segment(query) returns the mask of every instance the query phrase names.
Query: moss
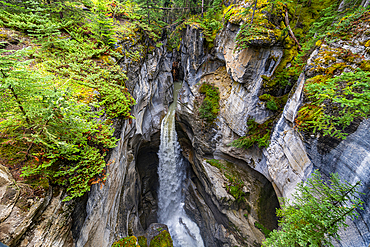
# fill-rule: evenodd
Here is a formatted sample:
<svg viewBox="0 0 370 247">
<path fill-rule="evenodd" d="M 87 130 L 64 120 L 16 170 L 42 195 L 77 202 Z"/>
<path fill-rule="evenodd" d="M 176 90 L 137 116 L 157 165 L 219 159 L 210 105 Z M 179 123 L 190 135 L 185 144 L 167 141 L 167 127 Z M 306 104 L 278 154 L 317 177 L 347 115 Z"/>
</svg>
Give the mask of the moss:
<svg viewBox="0 0 370 247">
<path fill-rule="evenodd" d="M 260 147 L 267 147 L 269 144 L 270 135 L 272 127 L 273 119 L 268 120 L 262 124 L 258 124 L 254 119 L 250 119 L 247 121 L 248 127 L 248 133 L 244 136 L 232 142 L 231 145 L 236 147 L 248 149 L 256 144 Z"/>
<path fill-rule="evenodd" d="M 221 163 L 219 160 L 213 159 L 209 159 L 211 160 L 207 160 L 207 164 L 208 163 L 213 166 L 216 167 L 221 170 L 224 169 L 226 169 L 224 165 L 222 164 Z"/>
<path fill-rule="evenodd" d="M 272 89 L 275 88 L 280 88 L 284 87 L 289 84 L 290 84 L 290 81 L 296 81 L 301 71 L 301 66 L 291 66 L 287 69 L 287 64 L 291 62 L 297 57 L 298 53 L 297 49 L 293 45 L 293 41 L 289 38 L 287 38 L 288 43 L 286 43 L 286 48 L 284 52 L 283 56 L 280 62 L 275 71 L 274 75 L 270 78 L 266 78 L 264 86 L 266 88 Z"/>
<path fill-rule="evenodd" d="M 141 247 L 147 247 L 147 238 L 144 236 L 139 236 L 138 238 L 138 242 L 140 246 Z"/>
<path fill-rule="evenodd" d="M 234 168 L 234 164 L 226 161 L 222 161 L 214 159 L 209 159 L 211 160 L 207 160 L 207 163 L 218 168 L 224 175 L 228 180 L 228 185 L 227 183 L 226 188 L 229 194 L 230 194 L 234 197 L 237 202 L 242 202 L 246 198 L 247 194 L 243 191 L 244 183 L 241 179 L 238 172 L 235 172 L 233 168 Z"/>
<path fill-rule="evenodd" d="M 219 88 L 211 84 L 204 82 L 203 82 L 199 90 L 201 94 L 205 95 L 205 97 L 203 101 L 198 110 L 201 118 L 206 120 L 207 122 L 211 122 L 217 118 L 219 110 L 219 103 L 220 97 Z"/>
<path fill-rule="evenodd" d="M 149 246 L 152 247 L 173 247 L 173 242 L 171 237 L 168 231 L 164 230 L 160 233 L 160 234 L 154 237 L 151 241 Z"/>
<path fill-rule="evenodd" d="M 365 71 L 369 71 L 370 73 L 370 62 L 369 60 L 365 60 L 361 62 L 359 67 L 363 70 Z"/>
<path fill-rule="evenodd" d="M 112 244 L 112 247 L 140 247 L 137 243 L 137 238 L 134 236 L 130 236 L 125 238 L 124 238 L 117 241 Z"/>
</svg>

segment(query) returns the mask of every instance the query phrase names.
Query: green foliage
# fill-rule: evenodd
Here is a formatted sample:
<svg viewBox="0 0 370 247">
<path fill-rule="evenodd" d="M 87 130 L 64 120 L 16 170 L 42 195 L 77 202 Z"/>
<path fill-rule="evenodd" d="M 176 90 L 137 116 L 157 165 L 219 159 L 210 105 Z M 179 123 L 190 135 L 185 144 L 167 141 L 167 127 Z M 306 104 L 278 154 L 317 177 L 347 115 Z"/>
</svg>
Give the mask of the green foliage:
<svg viewBox="0 0 370 247">
<path fill-rule="evenodd" d="M 168 231 L 164 230 L 162 232 L 153 238 L 150 242 L 150 247 L 173 247 L 173 241 Z"/>
<path fill-rule="evenodd" d="M 357 208 L 362 210 L 362 202 L 359 196 L 361 193 L 358 192 L 361 183 L 359 182 L 353 185 L 346 181 L 341 182 L 338 174 L 331 174 L 330 179 L 326 182 L 323 181 L 319 172 L 315 171 L 305 184 L 300 182 L 297 186 L 297 192 L 293 194 L 293 201 L 286 200 L 280 209 L 277 210 L 277 216 L 281 217 L 279 221 L 279 231 L 274 230 L 262 245 L 265 246 L 333 246 L 331 243 L 333 239 L 341 240 L 338 231 L 341 227 L 349 227 L 345 222 L 347 218 L 351 218 L 358 217 Z"/>
<path fill-rule="evenodd" d="M 114 20 L 111 15 L 112 15 L 111 10 L 110 8 L 107 8 L 108 4 L 105 0 L 100 0 L 96 1 L 96 6 L 97 7 L 93 8 L 93 13 L 92 17 L 94 18 L 92 22 L 92 28 L 94 32 L 94 33 L 99 34 L 98 35 L 103 42 L 104 43 L 108 45 L 113 47 L 114 45 L 117 41 L 115 37 L 114 38 L 115 33 L 114 29 L 113 31 Z"/>
<path fill-rule="evenodd" d="M 351 124 L 354 119 L 358 117 L 368 117 L 370 113 L 370 72 L 359 70 L 356 71 L 344 73 L 336 77 L 317 82 L 313 79 L 306 84 L 305 91 L 312 103 L 303 107 L 299 110 L 299 114 L 296 120 L 297 126 L 302 130 L 306 131 L 311 130 L 315 133 L 317 131 L 321 131 L 324 136 L 328 135 L 344 139 L 347 134 L 343 133 L 343 129 Z"/>
<path fill-rule="evenodd" d="M 258 97 L 262 101 L 267 101 L 266 103 L 266 107 L 271 110 L 274 111 L 282 110 L 285 105 L 287 98 L 288 95 L 285 95 L 281 97 L 275 97 L 269 94 L 264 94 Z"/>
<path fill-rule="evenodd" d="M 221 15 L 222 10 L 221 8 L 222 2 L 218 0 L 217 0 L 213 2 L 213 6 L 210 8 L 208 10 L 203 16 L 200 15 L 194 16 L 186 21 L 185 24 L 193 25 L 195 24 L 199 26 L 203 31 L 202 32 L 205 37 L 207 43 L 209 48 L 211 48 L 214 46 L 213 42 L 218 32 L 222 27 L 223 26 L 221 21 L 222 17 L 222 13 Z"/>
<path fill-rule="evenodd" d="M 217 117 L 219 110 L 219 100 L 220 98 L 219 93 L 219 89 L 213 85 L 204 82 L 201 86 L 199 90 L 200 93 L 205 94 L 205 97 L 200 107 L 199 108 L 200 117 L 204 119 L 208 122 L 210 122 L 214 121 Z"/>
<path fill-rule="evenodd" d="M 213 166 L 216 167 L 221 170 L 224 169 L 226 169 L 224 165 L 219 162 L 221 161 L 214 159 L 209 159 L 211 160 L 207 160 L 207 164 L 208 163 Z"/>
<path fill-rule="evenodd" d="M 271 232 L 271 231 L 258 222 L 256 221 L 255 220 L 254 225 L 255 227 L 262 231 L 262 232 L 265 236 L 266 237 L 268 238 Z"/>
<path fill-rule="evenodd" d="M 275 101 L 271 100 L 269 100 L 268 102 L 267 100 L 266 106 L 267 108 L 273 111 L 277 111 L 278 109 L 277 105 L 276 105 Z"/>
<path fill-rule="evenodd" d="M 0 131 L 4 137 L 2 141 L 2 148 L 8 149 L 10 143 L 19 146 L 24 157 L 16 157 L 17 162 L 23 165 L 22 176 L 33 178 L 49 179 L 51 183 L 66 187 L 68 194 L 67 200 L 83 195 L 93 183 L 104 182 L 106 177 L 105 170 L 106 163 L 104 159 L 109 149 L 114 147 L 117 140 L 112 137 L 113 131 L 110 120 L 102 120 L 116 117 L 133 118 L 130 114 L 130 107 L 135 103 L 124 84 L 126 78 L 119 67 L 110 59 L 121 55 L 111 49 L 114 39 L 112 12 L 116 11 L 110 1 L 84 2 L 90 8 L 90 12 L 82 11 L 82 2 L 60 1 L 53 1 L 49 4 L 36 1 L 25 1 L 19 4 L 0 2 L 0 25 L 22 31 L 30 36 L 28 43 L 32 47 L 18 52 L 1 50 L 0 61 L 1 76 L 0 95 L 7 101 L 1 101 L 0 106 L 1 117 Z"/>
<path fill-rule="evenodd" d="M 235 147 L 248 149 L 248 148 L 252 147 L 255 143 L 257 143 L 259 147 L 267 147 L 269 144 L 270 135 L 271 131 L 272 124 L 272 120 L 269 120 L 261 124 L 259 124 L 253 119 L 248 119 L 247 123 L 248 125 L 248 132 L 246 136 L 241 137 L 238 139 L 232 142 L 231 145 Z"/>
<path fill-rule="evenodd" d="M 229 184 L 226 185 L 227 191 L 235 198 L 237 202 L 243 200 L 245 195 L 244 190 L 243 192 L 244 183 L 243 181 L 231 175 L 232 174 L 224 173 L 225 177 L 229 180 Z"/>
<path fill-rule="evenodd" d="M 7 100 L 1 101 L 0 108 L 1 115 L 4 119 L 0 124 L 0 132 L 6 135 L 9 141 L 24 143 L 28 147 L 25 153 L 25 159 L 32 157 L 36 161 L 23 168 L 22 176 L 42 175 L 50 179 L 55 183 L 66 187 L 69 195 L 65 200 L 81 196 L 90 189 L 91 184 L 105 180 L 105 174 L 104 170 L 106 163 L 104 157 L 109 148 L 114 147 L 117 140 L 112 137 L 113 131 L 106 123 L 97 121 L 102 115 L 101 111 L 92 111 L 89 105 L 77 101 L 68 89 L 56 86 L 52 81 L 56 78 L 51 75 L 44 75 L 31 67 L 32 60 L 21 61 L 29 55 L 23 50 L 10 55 L 1 55 L 0 66 L 1 73 L 0 97 Z M 30 153 L 32 147 L 34 152 Z"/>
</svg>

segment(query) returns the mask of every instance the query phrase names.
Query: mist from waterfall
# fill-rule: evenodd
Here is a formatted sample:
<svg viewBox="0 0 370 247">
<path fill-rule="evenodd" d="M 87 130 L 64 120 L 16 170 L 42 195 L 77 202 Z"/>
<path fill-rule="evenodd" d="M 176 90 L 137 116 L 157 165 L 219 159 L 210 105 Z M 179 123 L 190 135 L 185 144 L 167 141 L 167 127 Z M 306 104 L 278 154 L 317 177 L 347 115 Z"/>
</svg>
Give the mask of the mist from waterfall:
<svg viewBox="0 0 370 247">
<path fill-rule="evenodd" d="M 184 205 L 184 197 L 182 190 L 186 177 L 185 162 L 180 153 L 180 146 L 177 140 L 177 136 L 175 128 L 175 112 L 177 100 L 177 94 L 181 87 L 181 83 L 175 83 L 174 88 L 174 102 L 170 105 L 169 110 L 162 122 L 161 127 L 161 133 L 159 150 L 158 154 L 159 158 L 159 165 L 158 170 L 159 180 L 158 203 L 159 207 L 158 212 L 158 218 L 159 222 L 167 225 L 174 243 L 174 247 L 203 247 L 204 245 L 199 228 L 186 214 L 183 207 Z"/>
</svg>

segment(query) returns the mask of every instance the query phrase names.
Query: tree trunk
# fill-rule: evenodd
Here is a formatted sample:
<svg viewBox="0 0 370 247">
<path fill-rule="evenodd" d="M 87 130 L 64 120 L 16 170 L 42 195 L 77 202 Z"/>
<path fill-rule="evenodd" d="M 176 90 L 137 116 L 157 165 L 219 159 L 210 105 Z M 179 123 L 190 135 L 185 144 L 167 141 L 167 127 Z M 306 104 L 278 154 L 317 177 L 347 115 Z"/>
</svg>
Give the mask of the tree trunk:
<svg viewBox="0 0 370 247">
<path fill-rule="evenodd" d="M 288 14 L 288 10 L 286 6 L 285 17 L 285 23 L 288 29 L 290 35 L 297 45 L 298 46 L 298 50 L 301 51 L 302 49 L 292 30 L 289 24 Z"/>
</svg>

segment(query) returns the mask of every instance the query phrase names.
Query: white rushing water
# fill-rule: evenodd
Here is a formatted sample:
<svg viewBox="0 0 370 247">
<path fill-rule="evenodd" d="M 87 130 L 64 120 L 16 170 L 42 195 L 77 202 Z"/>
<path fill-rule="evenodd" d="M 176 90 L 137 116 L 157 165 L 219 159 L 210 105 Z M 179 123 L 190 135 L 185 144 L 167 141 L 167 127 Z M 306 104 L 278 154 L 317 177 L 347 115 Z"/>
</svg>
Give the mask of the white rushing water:
<svg viewBox="0 0 370 247">
<path fill-rule="evenodd" d="M 158 201 L 159 207 L 158 214 L 159 222 L 167 225 L 174 243 L 174 247 L 202 247 L 204 246 L 198 226 L 187 216 L 184 210 L 184 197 L 182 190 L 186 176 L 184 161 L 180 153 L 180 149 L 175 128 L 175 113 L 177 98 L 177 94 L 181 87 L 181 83 L 175 83 L 174 96 L 174 102 L 170 105 L 169 110 L 162 122 L 161 127 L 160 145 L 158 154 L 159 158 L 159 169 L 158 167 L 159 182 Z"/>
</svg>

